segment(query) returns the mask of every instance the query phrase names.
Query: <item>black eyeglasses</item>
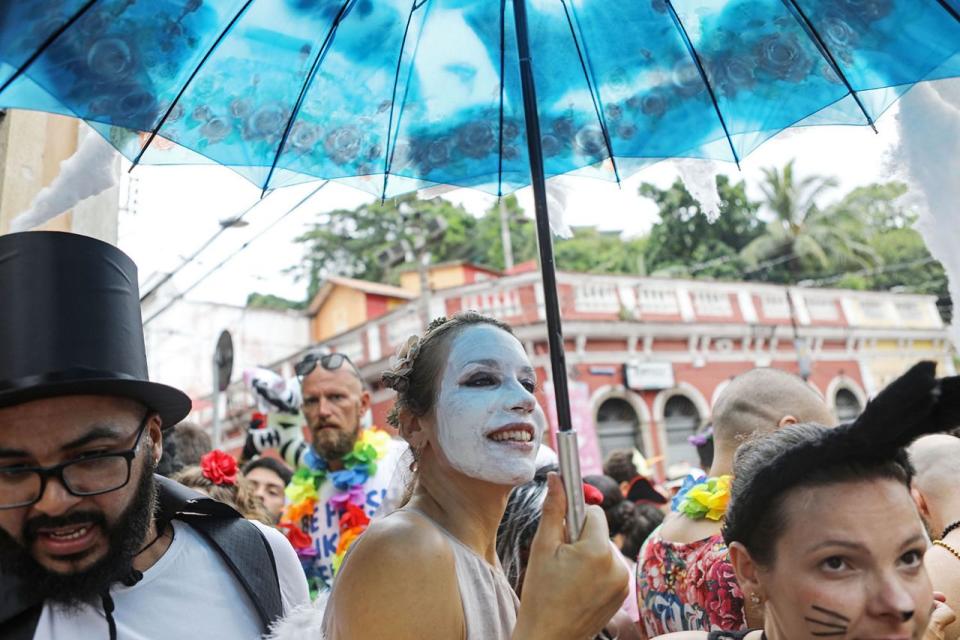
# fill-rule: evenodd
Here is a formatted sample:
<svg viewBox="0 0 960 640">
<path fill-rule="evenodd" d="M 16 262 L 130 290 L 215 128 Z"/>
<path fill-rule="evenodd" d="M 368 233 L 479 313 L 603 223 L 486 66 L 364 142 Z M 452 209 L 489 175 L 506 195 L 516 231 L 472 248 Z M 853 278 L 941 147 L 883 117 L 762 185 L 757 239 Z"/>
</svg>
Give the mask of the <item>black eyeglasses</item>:
<svg viewBox="0 0 960 640">
<path fill-rule="evenodd" d="M 309 353 L 299 362 L 295 364 L 294 369 L 297 376 L 301 379 L 310 374 L 315 369 L 318 364 L 327 370 L 333 371 L 339 369 L 345 362 L 349 364 L 353 372 L 359 379 L 360 375 L 359 372 L 347 355 L 340 353 L 334 353 L 323 355 L 318 355 L 314 353 Z"/>
<path fill-rule="evenodd" d="M 90 455 L 49 467 L 22 467 L 0 468 L 0 510 L 29 506 L 39 501 L 44 493 L 48 479 L 52 477 L 58 478 L 60 482 L 71 495 L 82 497 L 103 494 L 122 488 L 129 482 L 132 461 L 136 456 L 136 451 L 152 411 L 147 411 L 140 423 L 133 446 L 128 450 Z"/>
</svg>

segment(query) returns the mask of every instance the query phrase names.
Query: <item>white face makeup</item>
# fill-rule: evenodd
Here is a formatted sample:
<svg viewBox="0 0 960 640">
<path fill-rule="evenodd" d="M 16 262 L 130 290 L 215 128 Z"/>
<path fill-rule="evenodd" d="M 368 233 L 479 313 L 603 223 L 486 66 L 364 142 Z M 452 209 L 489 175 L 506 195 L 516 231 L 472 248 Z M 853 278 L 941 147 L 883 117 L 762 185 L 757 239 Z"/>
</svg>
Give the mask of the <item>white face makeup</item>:
<svg viewBox="0 0 960 640">
<path fill-rule="evenodd" d="M 536 470 L 536 456 L 545 430 L 545 415 L 532 393 L 537 379 L 528 359 L 517 338 L 494 326 L 481 323 L 465 329 L 453 339 L 440 387 L 435 409 L 439 448 L 451 467 L 470 477 L 501 485 L 515 485 L 530 481 Z"/>
</svg>

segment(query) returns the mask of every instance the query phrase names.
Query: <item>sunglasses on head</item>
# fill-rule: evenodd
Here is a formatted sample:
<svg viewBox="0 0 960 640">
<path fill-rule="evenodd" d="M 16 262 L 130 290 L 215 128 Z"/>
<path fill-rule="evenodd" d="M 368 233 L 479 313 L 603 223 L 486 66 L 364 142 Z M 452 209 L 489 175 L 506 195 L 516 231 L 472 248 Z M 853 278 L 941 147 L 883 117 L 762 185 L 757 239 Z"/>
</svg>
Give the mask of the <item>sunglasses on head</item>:
<svg viewBox="0 0 960 640">
<path fill-rule="evenodd" d="M 355 366 L 345 354 L 339 353 L 334 353 L 321 355 L 310 353 L 305 356 L 301 361 L 295 364 L 294 368 L 296 375 L 300 378 L 307 376 L 315 369 L 318 364 L 326 370 L 332 371 L 341 368 L 345 362 L 348 363 L 355 373 L 359 376 Z"/>
</svg>

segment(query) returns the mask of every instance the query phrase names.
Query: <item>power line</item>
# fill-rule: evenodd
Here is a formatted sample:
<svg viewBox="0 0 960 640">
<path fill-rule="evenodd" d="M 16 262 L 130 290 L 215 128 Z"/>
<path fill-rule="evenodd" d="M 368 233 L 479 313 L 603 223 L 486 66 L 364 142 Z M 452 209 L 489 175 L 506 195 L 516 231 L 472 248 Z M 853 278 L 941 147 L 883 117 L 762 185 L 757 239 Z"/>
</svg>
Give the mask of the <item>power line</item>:
<svg viewBox="0 0 960 640">
<path fill-rule="evenodd" d="M 144 327 L 160 315 L 165 312 L 206 279 L 224 266 L 228 262 L 284 219 L 295 211 L 330 182 L 328 180 L 323 182 L 316 188 L 257 234 L 245 242 L 237 249 L 204 274 L 190 286 L 173 297 L 169 302 L 143 322 Z"/>
<path fill-rule="evenodd" d="M 791 253 L 784 256 L 759 263 L 757 266 L 749 270 L 743 272 L 744 276 L 761 272 L 771 267 L 798 259 L 801 256 Z"/>
<path fill-rule="evenodd" d="M 272 195 L 275 191 L 271 191 L 263 197 L 259 199 L 245 209 L 238 215 L 231 217 L 229 225 L 223 226 L 209 238 L 197 249 L 183 260 L 177 267 L 163 276 L 159 282 L 154 285 L 147 291 L 141 295 L 140 299 L 141 303 L 151 295 L 157 291 L 180 271 L 194 260 L 220 236 L 224 232 L 243 219 L 247 214 Z"/>
<path fill-rule="evenodd" d="M 817 286 L 825 284 L 831 284 L 843 280 L 846 276 L 867 275 L 880 275 L 937 262 L 936 258 L 928 257 L 911 261 L 878 267 L 865 268 L 857 271 L 843 272 L 822 278 L 816 279 L 804 280 L 799 286 Z"/>
</svg>

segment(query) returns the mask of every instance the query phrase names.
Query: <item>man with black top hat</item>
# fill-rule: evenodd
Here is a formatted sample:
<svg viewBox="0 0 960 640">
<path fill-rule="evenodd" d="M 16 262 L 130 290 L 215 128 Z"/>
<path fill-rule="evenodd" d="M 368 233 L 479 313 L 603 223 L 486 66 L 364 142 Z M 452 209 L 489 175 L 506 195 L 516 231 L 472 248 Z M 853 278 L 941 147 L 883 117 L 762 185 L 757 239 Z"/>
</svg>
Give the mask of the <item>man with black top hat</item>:
<svg viewBox="0 0 960 640">
<path fill-rule="evenodd" d="M 0 390 L 0 638 L 256 638 L 285 611 L 308 600 L 306 583 L 293 549 L 279 532 L 243 519 L 234 510 L 152 473 L 162 452 L 162 430 L 173 426 L 190 411 L 190 399 L 179 390 L 148 381 L 135 263 L 113 246 L 85 237 L 66 233 L 32 232 L 0 236 Z"/>
</svg>

